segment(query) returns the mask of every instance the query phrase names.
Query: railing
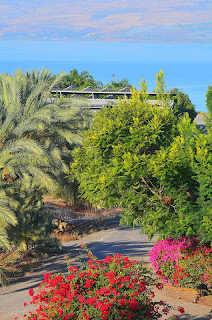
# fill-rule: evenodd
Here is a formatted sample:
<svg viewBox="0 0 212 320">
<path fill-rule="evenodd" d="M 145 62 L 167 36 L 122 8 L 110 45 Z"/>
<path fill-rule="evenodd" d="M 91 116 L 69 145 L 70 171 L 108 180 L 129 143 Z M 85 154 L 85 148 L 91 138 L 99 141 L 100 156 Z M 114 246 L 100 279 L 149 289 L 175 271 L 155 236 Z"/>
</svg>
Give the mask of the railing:
<svg viewBox="0 0 212 320">
<path fill-rule="evenodd" d="M 84 107 L 88 107 L 95 110 L 95 109 L 99 109 L 105 106 L 107 106 L 116 105 L 118 102 L 117 98 L 122 98 L 127 99 L 131 98 L 132 94 L 132 93 L 129 88 L 123 88 L 119 91 L 115 91 L 107 90 L 107 88 L 101 90 L 97 90 L 91 87 L 88 87 L 81 90 L 78 90 L 74 88 L 70 87 L 63 89 L 55 89 L 51 91 L 52 94 L 56 94 L 60 96 L 59 97 L 68 95 L 76 101 L 77 98 L 85 98 L 87 102 L 87 106 L 85 105 Z M 149 97 L 148 101 L 152 104 L 156 104 L 160 105 L 160 102 L 157 101 L 157 93 L 148 93 L 148 97 Z M 169 103 L 170 107 L 172 107 L 174 103 L 174 99 L 170 99 Z"/>
</svg>

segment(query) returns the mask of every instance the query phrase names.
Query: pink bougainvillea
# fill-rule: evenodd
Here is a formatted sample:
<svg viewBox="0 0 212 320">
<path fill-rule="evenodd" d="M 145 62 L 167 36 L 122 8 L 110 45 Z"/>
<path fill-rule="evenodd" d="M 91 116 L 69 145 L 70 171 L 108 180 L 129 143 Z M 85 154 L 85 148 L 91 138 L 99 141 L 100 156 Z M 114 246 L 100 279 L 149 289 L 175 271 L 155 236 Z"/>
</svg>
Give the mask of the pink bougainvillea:
<svg viewBox="0 0 212 320">
<path fill-rule="evenodd" d="M 198 290 L 200 288 L 210 292 L 212 289 L 212 250 L 211 248 L 200 243 L 199 239 L 195 237 L 185 237 L 176 240 L 172 238 L 162 240 L 156 243 L 150 253 L 150 261 L 156 272 L 162 280 L 170 285 L 174 285 L 194 288 Z"/>
</svg>

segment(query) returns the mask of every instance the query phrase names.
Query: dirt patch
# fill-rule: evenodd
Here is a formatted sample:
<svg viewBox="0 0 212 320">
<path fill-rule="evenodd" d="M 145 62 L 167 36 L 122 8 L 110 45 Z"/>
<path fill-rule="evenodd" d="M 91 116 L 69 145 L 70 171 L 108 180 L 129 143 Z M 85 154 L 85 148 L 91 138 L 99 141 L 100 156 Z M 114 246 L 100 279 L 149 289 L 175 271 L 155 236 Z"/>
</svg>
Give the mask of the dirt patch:
<svg viewBox="0 0 212 320">
<path fill-rule="evenodd" d="M 11 282 L 12 281 L 22 279 L 25 274 L 26 274 L 36 267 L 39 263 L 41 259 L 40 259 L 36 257 L 25 257 L 23 258 L 18 250 L 12 251 L 14 252 L 4 254 L 0 254 L 0 263 L 4 269 L 4 273 L 3 284 L 7 284 Z"/>
<path fill-rule="evenodd" d="M 212 296 L 207 296 L 201 297 L 196 301 L 197 295 L 198 297 L 198 293 L 196 290 L 189 288 L 184 288 L 171 286 L 167 286 L 165 285 L 163 289 L 163 293 L 170 297 L 171 297 L 180 301 L 181 300 L 188 302 L 202 305 L 210 307 L 212 307 Z"/>
<path fill-rule="evenodd" d="M 108 218 L 123 212 L 123 209 L 119 208 L 110 209 L 96 209 L 91 207 L 90 209 L 86 209 L 86 206 L 76 207 L 71 206 L 66 203 L 63 199 L 52 199 L 54 198 L 47 196 L 49 197 L 45 197 L 44 202 L 46 208 L 51 212 L 54 217 L 54 218 L 63 219 L 71 219 L 76 220 L 74 219 L 80 220 L 78 219 L 87 220 L 96 220 L 104 218 Z"/>
<path fill-rule="evenodd" d="M 106 230 L 110 228 L 118 226 L 119 216 L 123 211 L 122 209 L 116 209 L 106 210 L 100 209 L 92 211 L 93 210 L 85 210 L 82 208 L 75 208 L 69 205 L 61 199 L 53 199 L 49 197 L 45 199 L 45 207 L 52 213 L 55 229 L 52 234 L 52 236 L 58 239 L 62 242 L 67 242 L 79 239 L 89 234 L 95 233 L 102 230 Z"/>
<path fill-rule="evenodd" d="M 69 222 L 65 222 L 62 220 L 60 220 L 56 223 L 58 223 L 58 227 L 52 232 L 52 236 L 56 238 L 62 242 L 67 242 L 80 239 L 81 238 L 89 234 L 95 233 L 102 230 L 106 230 L 113 227 L 117 226 L 119 220 L 116 213 L 116 215 L 110 219 L 106 219 L 103 217 L 100 219 L 91 220 L 87 221 L 82 221 L 84 220 Z"/>
</svg>

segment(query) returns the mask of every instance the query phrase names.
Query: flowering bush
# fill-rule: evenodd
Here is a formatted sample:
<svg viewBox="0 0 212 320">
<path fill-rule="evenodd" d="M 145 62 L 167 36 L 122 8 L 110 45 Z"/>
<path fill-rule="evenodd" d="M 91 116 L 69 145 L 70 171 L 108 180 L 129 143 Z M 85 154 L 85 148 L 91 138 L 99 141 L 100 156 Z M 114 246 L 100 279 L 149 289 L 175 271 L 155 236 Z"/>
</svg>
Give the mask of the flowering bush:
<svg viewBox="0 0 212 320">
<path fill-rule="evenodd" d="M 61 274 L 45 274 L 44 279 L 39 287 L 39 293 L 35 295 L 33 289 L 30 289 L 29 293 L 32 297 L 31 304 L 37 305 L 36 311 L 25 315 L 25 319 L 39 320 L 54 319 L 61 319 L 65 320 L 72 319 L 94 319 L 113 320 L 124 319 L 128 320 L 133 319 L 139 320 L 152 319 L 158 319 L 164 314 L 169 314 L 170 307 L 164 301 L 156 302 L 151 301 L 154 295 L 151 289 L 153 282 L 150 271 L 135 260 L 131 260 L 119 254 L 112 256 L 108 256 L 103 260 L 99 260 L 87 249 L 89 259 L 86 264 L 86 268 L 80 268 L 70 265 L 68 277 Z M 157 284 L 157 289 L 162 289 L 162 284 Z M 184 312 L 179 306 L 179 311 Z"/>
<path fill-rule="evenodd" d="M 171 285 L 176 285 L 178 286 L 195 288 L 199 291 L 207 291 L 208 293 L 212 292 L 212 249 L 201 244 L 196 237 L 184 237 L 176 240 L 172 238 L 162 240 L 156 243 L 150 253 L 150 257 L 151 263 L 158 275 L 166 282 Z"/>
</svg>

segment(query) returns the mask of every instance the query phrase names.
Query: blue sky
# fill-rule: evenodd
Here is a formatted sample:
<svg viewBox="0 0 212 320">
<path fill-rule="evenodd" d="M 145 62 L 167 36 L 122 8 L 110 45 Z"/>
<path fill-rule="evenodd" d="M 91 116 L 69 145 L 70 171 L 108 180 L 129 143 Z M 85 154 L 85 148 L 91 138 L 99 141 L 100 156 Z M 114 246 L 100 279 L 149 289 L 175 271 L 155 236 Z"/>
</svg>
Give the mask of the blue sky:
<svg viewBox="0 0 212 320">
<path fill-rule="evenodd" d="M 0 39 L 49 39 L 58 40 L 63 39 L 74 40 L 119 41 L 132 41 L 182 43 L 208 43 L 212 42 L 212 0 L 118 0 L 44 0 L 20 0 L 9 0 L 0 2 Z"/>
</svg>

